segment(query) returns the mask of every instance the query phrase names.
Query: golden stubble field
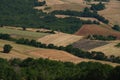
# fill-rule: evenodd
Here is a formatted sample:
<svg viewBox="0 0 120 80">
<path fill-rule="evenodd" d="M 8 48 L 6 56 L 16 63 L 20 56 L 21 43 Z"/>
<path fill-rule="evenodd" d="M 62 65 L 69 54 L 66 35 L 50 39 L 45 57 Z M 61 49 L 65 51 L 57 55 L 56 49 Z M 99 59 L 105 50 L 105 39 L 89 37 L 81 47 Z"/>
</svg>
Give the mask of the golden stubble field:
<svg viewBox="0 0 120 80">
<path fill-rule="evenodd" d="M 112 55 L 116 56 L 120 56 L 120 48 L 115 47 L 115 44 L 116 46 L 119 42 L 120 44 L 120 40 L 115 40 L 117 41 L 112 41 L 108 44 L 103 46 L 97 47 L 93 49 L 89 50 L 92 51 L 99 51 L 105 53 L 105 55 L 109 56 Z"/>
<path fill-rule="evenodd" d="M 78 40 L 83 39 L 83 36 L 78 36 L 64 33 L 59 32 L 61 33 L 59 33 L 48 35 L 37 40 L 39 41 L 39 42 L 47 44 L 53 44 L 57 46 L 66 46 L 75 42 L 80 41 Z"/>
</svg>

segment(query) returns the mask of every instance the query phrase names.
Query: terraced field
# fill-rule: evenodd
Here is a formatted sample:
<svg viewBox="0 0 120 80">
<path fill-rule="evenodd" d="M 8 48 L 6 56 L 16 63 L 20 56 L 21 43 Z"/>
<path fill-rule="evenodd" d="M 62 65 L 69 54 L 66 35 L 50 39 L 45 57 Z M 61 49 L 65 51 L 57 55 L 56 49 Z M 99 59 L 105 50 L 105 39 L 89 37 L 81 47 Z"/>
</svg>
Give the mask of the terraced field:
<svg viewBox="0 0 120 80">
<path fill-rule="evenodd" d="M 56 33 L 58 34 L 53 34 L 43 37 L 37 40 L 40 42 L 47 44 L 53 44 L 57 46 L 65 46 L 73 43 L 77 41 L 78 41 L 83 38 L 82 36 L 78 36 L 69 34 L 61 33 Z"/>
</svg>

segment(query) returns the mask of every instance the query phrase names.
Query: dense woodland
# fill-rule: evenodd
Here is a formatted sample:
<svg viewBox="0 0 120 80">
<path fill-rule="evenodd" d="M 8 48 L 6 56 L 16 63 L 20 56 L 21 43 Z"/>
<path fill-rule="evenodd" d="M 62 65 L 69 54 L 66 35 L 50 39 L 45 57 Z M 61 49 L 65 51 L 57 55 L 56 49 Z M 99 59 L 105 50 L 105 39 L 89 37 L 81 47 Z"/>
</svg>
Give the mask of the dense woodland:
<svg viewBox="0 0 120 80">
<path fill-rule="evenodd" d="M 8 61 L 0 58 L 0 79 L 3 80 L 119 80 L 120 78 L 120 66 L 114 67 L 113 67 L 109 65 L 99 63 L 95 62 L 84 62 L 76 64 L 75 64 L 68 62 L 53 61 L 51 60 L 45 59 L 39 58 L 41 59 L 35 59 L 29 58 L 24 60 L 16 59 L 12 59 Z"/>
<path fill-rule="evenodd" d="M 118 63 L 120 63 L 120 56 L 116 56 L 112 55 L 111 56 L 107 56 L 102 52 L 97 52 L 93 51 L 91 52 L 80 50 L 82 49 L 75 48 L 71 45 L 65 46 L 67 47 L 60 46 L 56 46 L 52 44 L 47 45 L 40 42 L 38 42 L 35 40 L 23 39 L 25 38 L 16 39 L 9 37 L 8 34 L 0 34 L 1 37 L 0 38 L 1 39 L 13 41 L 18 44 L 21 44 L 35 47 L 40 48 L 54 49 L 66 51 L 72 54 L 73 55 L 84 58 L 92 59 L 99 60 L 108 61 Z"/>
</svg>

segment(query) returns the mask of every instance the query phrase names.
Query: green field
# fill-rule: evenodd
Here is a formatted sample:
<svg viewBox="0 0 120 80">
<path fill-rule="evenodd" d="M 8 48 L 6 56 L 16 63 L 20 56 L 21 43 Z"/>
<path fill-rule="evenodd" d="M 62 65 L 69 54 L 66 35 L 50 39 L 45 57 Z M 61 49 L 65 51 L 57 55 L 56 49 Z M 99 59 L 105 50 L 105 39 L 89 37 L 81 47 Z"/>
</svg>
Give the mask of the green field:
<svg viewBox="0 0 120 80">
<path fill-rule="evenodd" d="M 0 28 L 0 33 L 9 34 L 13 37 L 16 38 L 22 38 L 33 39 L 37 39 L 42 37 L 48 35 L 48 33 L 41 33 L 29 31 L 25 31 L 13 29 L 4 28 Z"/>
</svg>

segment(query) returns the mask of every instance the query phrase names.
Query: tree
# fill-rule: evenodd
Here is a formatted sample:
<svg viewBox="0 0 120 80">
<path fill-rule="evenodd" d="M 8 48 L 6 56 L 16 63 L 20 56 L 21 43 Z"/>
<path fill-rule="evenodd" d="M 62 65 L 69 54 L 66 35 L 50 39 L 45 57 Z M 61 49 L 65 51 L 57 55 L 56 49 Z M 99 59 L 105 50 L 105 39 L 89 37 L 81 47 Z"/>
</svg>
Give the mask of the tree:
<svg viewBox="0 0 120 80">
<path fill-rule="evenodd" d="M 111 28 L 117 31 L 120 31 L 120 26 L 119 25 L 115 25 Z"/>
<path fill-rule="evenodd" d="M 5 53 L 9 53 L 11 51 L 12 47 L 11 45 L 7 44 L 5 46 L 4 44 L 3 51 Z"/>
<path fill-rule="evenodd" d="M 26 28 L 27 27 L 22 27 L 22 31 L 23 29 L 25 32 Z"/>
</svg>

